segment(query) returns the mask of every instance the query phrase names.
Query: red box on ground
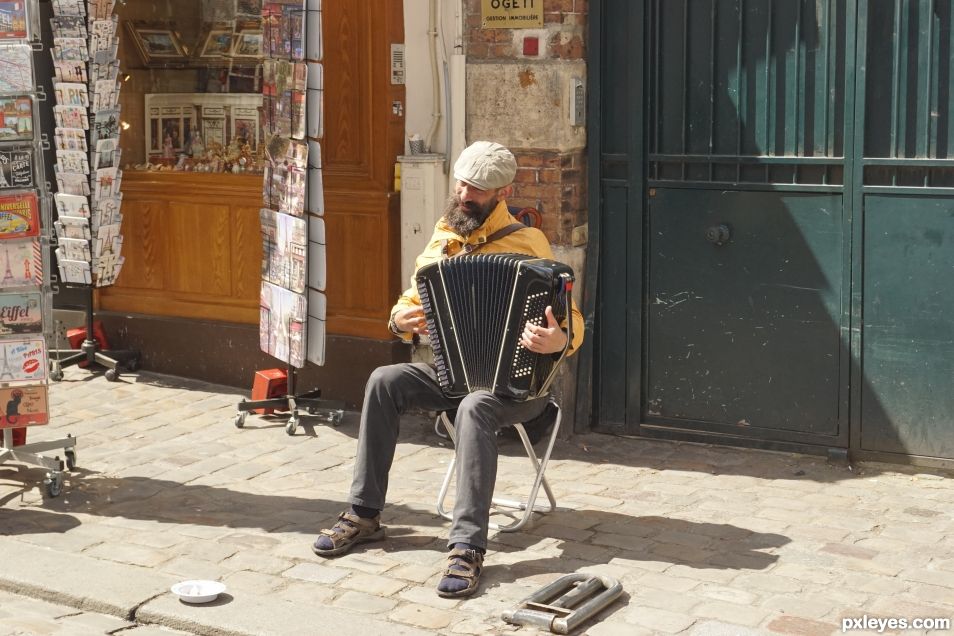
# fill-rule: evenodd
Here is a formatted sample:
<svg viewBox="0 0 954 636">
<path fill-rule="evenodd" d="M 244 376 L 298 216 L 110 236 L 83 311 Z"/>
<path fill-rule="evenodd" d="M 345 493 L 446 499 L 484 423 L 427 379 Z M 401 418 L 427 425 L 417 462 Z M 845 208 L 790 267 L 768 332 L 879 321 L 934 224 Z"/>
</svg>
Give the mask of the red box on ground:
<svg viewBox="0 0 954 636">
<path fill-rule="evenodd" d="M 70 329 L 66 332 L 67 338 L 71 349 L 79 351 L 87 335 L 87 331 L 86 326 Z M 93 326 L 93 338 L 98 344 L 99 350 L 109 350 L 109 345 L 106 338 L 105 331 L 101 321 L 94 321 Z M 84 361 L 79 362 L 76 366 L 84 367 L 88 366 L 88 362 Z"/>
<path fill-rule="evenodd" d="M 287 392 L 287 374 L 285 370 L 275 368 L 256 371 L 252 389 L 252 394 L 251 399 L 254 401 L 267 399 L 284 396 Z M 253 409 L 251 412 L 258 414 L 271 414 L 275 410 L 271 408 Z"/>
</svg>

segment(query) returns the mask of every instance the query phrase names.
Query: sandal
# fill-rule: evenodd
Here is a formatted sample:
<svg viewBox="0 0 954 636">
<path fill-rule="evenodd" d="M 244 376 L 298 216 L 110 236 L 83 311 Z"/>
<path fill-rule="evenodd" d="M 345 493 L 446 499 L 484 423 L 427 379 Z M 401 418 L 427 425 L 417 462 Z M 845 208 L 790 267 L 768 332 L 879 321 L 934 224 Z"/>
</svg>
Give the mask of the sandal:
<svg viewBox="0 0 954 636">
<path fill-rule="evenodd" d="M 477 590 L 482 569 L 483 555 L 479 550 L 454 548 L 447 557 L 448 563 L 438 587 L 438 596 L 445 598 L 458 598 L 472 595 Z M 453 589 L 441 589 L 451 582 L 466 581 L 466 586 L 458 589 L 456 585 L 452 584 Z"/>
<path fill-rule="evenodd" d="M 340 514 L 336 523 L 330 530 L 321 530 L 319 538 L 314 542 L 312 549 L 315 554 L 325 557 L 336 556 L 348 552 L 355 544 L 380 540 L 385 537 L 385 527 L 380 525 L 380 515 L 370 519 L 360 517 L 349 510 Z M 332 547 L 328 548 L 320 547 L 319 542 L 325 537 L 330 540 Z"/>
</svg>

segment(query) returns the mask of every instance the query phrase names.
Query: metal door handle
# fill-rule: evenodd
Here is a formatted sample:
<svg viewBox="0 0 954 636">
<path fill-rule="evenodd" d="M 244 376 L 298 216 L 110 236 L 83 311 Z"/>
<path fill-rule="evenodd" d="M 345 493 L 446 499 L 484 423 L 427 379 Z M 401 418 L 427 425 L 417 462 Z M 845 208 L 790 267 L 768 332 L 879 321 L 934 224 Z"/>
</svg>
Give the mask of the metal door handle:
<svg viewBox="0 0 954 636">
<path fill-rule="evenodd" d="M 725 224 L 721 224 L 707 228 L 705 234 L 706 240 L 718 246 L 720 246 L 728 242 L 731 237 L 731 232 L 729 226 Z"/>
</svg>

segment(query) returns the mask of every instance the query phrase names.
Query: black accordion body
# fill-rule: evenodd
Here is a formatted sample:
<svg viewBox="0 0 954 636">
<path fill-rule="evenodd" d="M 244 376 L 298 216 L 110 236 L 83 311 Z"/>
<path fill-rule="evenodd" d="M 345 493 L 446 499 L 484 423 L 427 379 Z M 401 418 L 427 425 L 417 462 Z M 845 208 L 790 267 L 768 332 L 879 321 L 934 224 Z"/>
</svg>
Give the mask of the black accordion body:
<svg viewBox="0 0 954 636">
<path fill-rule="evenodd" d="M 559 362 L 565 357 L 566 351 L 555 354 L 538 354 L 525 349 L 519 342 L 527 322 L 546 325 L 545 308 L 551 305 L 558 322 L 570 313 L 571 291 L 574 278 L 572 268 L 556 261 L 517 254 L 479 254 L 440 260 L 420 268 L 416 275 L 418 290 L 425 316 L 439 381 L 445 394 L 454 397 L 483 389 L 501 396 L 524 400 L 545 395 Z"/>
</svg>

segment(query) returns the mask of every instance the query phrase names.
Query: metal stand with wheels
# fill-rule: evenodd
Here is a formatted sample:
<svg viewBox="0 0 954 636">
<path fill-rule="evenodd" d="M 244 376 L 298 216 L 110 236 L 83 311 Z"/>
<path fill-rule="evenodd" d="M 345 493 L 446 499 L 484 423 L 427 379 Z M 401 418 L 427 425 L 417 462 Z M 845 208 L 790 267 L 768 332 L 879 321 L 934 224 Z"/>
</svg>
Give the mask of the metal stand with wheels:
<svg viewBox="0 0 954 636">
<path fill-rule="evenodd" d="M 340 401 L 320 399 L 321 389 L 315 389 L 296 395 L 296 368 L 287 365 L 288 393 L 284 396 L 259 400 L 242 400 L 238 405 L 238 411 L 234 419 L 234 425 L 238 428 L 243 428 L 249 411 L 267 408 L 290 413 L 285 430 L 288 435 L 294 435 L 300 423 L 300 416 L 302 412 L 312 415 L 324 414 L 325 418 L 336 428 L 341 423 L 344 412 L 344 403 Z"/>
<path fill-rule="evenodd" d="M 50 378 L 55 381 L 63 379 L 63 368 L 85 362 L 91 370 L 97 368 L 93 365 L 106 368 L 104 376 L 108 381 L 113 382 L 118 379 L 122 370 L 134 372 L 140 368 L 140 352 L 132 350 L 99 350 L 99 344 L 94 337 L 93 292 L 92 286 L 82 286 L 89 292 L 85 308 L 85 319 L 86 337 L 79 349 L 54 349 L 50 351 Z"/>
<path fill-rule="evenodd" d="M 43 483 L 48 497 L 58 497 L 62 491 L 65 479 L 64 468 L 70 472 L 77 466 L 76 453 L 76 438 L 69 435 L 63 439 L 25 444 L 14 446 L 13 441 L 13 428 L 4 428 L 2 432 L 2 448 L 0 448 L 0 465 L 10 460 L 45 467 L 48 471 Z M 62 448 L 64 460 L 58 455 L 51 457 L 41 453 Z"/>
</svg>

